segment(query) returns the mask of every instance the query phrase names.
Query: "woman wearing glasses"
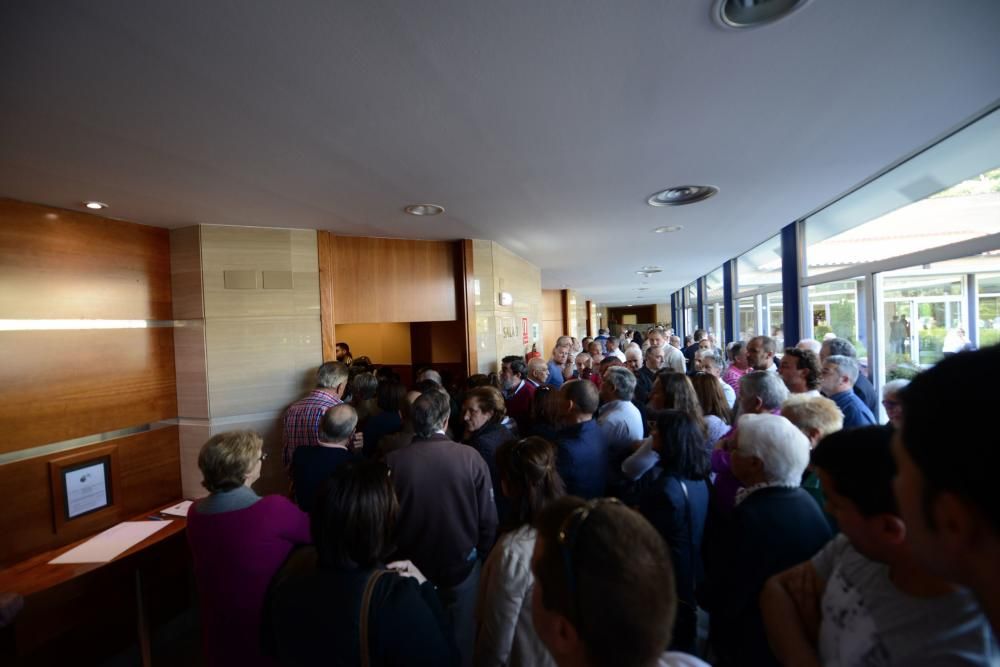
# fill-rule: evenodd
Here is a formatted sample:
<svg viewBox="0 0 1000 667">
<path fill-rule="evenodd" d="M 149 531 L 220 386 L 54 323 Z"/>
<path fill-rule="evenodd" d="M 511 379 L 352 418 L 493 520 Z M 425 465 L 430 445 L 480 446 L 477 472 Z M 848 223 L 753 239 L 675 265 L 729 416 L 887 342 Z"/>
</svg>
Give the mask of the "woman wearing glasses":
<svg viewBox="0 0 1000 667">
<path fill-rule="evenodd" d="M 529 437 L 516 441 L 504 443 L 497 452 L 497 464 L 502 490 L 507 500 L 509 510 L 499 540 L 491 552 L 483 570 L 476 614 L 477 632 L 474 661 L 477 667 L 507 665 L 537 665 L 543 667 L 554 664 L 548 652 L 541 643 L 532 625 L 531 594 L 533 579 L 530 568 L 536 533 L 532 523 L 543 507 L 564 495 L 563 483 L 556 470 L 556 450 L 551 443 L 539 437 Z"/>
<path fill-rule="evenodd" d="M 260 629 L 265 592 L 271 579 L 295 545 L 310 543 L 308 518 L 286 497 L 275 495 L 260 497 L 250 487 L 260 477 L 261 465 L 266 458 L 260 436 L 251 431 L 233 431 L 214 435 L 202 448 L 197 461 L 209 496 L 193 504 L 188 514 L 187 535 L 192 553 L 201 611 L 205 657 L 207 665 L 268 665 L 274 663 L 260 653 Z"/>
<path fill-rule="evenodd" d="M 385 564 L 395 547 L 394 538 L 398 504 L 387 465 L 358 459 L 341 465 L 320 489 L 310 517 L 319 566 L 305 573 L 292 573 L 275 584 L 269 608 L 275 651 L 282 665 L 421 665 L 446 667 L 459 664 L 458 651 L 435 588 L 409 560 Z"/>
</svg>

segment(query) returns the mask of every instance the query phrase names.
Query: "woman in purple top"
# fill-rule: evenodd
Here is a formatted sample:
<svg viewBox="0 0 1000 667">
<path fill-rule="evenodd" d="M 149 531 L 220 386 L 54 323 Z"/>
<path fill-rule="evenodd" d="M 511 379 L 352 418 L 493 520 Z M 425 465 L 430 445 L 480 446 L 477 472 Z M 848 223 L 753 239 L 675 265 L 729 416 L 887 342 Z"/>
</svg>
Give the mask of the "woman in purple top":
<svg viewBox="0 0 1000 667">
<path fill-rule="evenodd" d="M 202 620 L 204 652 L 208 665 L 276 665 L 261 652 L 261 622 L 265 592 L 273 576 L 294 546 L 311 542 L 308 517 L 285 497 L 272 495 L 261 498 L 249 486 L 260 477 L 261 462 L 265 459 L 260 436 L 250 431 L 234 431 L 215 435 L 202 447 L 198 461 L 203 477 L 203 486 L 212 494 L 193 504 L 188 514 L 187 535 L 192 552 Z"/>
</svg>

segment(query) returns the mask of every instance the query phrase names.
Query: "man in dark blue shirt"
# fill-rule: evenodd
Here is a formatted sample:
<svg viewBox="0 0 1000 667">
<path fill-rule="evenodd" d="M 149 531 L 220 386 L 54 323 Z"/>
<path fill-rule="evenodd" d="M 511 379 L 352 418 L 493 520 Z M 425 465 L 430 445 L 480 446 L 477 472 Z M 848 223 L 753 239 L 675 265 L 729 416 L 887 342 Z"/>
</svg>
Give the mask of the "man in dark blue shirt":
<svg viewBox="0 0 1000 667">
<path fill-rule="evenodd" d="M 557 435 L 557 468 L 566 486 L 567 493 L 587 499 L 604 496 L 606 490 L 607 478 L 607 444 L 602 431 L 593 417 L 599 406 L 599 391 L 591 380 L 570 380 L 563 385 L 560 391 L 564 406 L 564 427 Z"/>
<path fill-rule="evenodd" d="M 820 380 L 822 392 L 837 404 L 844 416 L 843 428 L 850 428 L 877 424 L 878 423 L 871 411 L 853 391 L 853 387 L 859 375 L 858 363 L 854 358 L 840 355 L 831 355 L 823 363 Z"/>
<path fill-rule="evenodd" d="M 339 404 L 328 409 L 320 421 L 318 447 L 299 447 L 295 449 L 291 468 L 295 500 L 303 511 L 310 512 L 320 486 L 343 463 L 355 457 L 350 450 L 350 444 L 358 422 L 357 411 L 350 404 Z"/>
</svg>

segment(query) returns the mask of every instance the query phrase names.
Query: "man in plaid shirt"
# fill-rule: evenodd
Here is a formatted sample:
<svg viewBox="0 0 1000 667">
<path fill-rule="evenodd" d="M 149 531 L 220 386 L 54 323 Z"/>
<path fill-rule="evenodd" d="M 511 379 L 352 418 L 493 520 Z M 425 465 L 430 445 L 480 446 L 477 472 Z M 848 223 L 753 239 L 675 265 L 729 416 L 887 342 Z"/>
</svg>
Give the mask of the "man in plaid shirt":
<svg viewBox="0 0 1000 667">
<path fill-rule="evenodd" d="M 286 469 L 290 467 L 296 447 L 318 445 L 320 420 L 330 407 L 343 403 L 341 399 L 347 387 L 349 375 L 348 368 L 344 363 L 334 361 L 322 364 L 317 371 L 317 381 L 316 388 L 310 394 L 291 405 L 285 413 L 283 428 L 283 446 L 282 459 Z"/>
</svg>

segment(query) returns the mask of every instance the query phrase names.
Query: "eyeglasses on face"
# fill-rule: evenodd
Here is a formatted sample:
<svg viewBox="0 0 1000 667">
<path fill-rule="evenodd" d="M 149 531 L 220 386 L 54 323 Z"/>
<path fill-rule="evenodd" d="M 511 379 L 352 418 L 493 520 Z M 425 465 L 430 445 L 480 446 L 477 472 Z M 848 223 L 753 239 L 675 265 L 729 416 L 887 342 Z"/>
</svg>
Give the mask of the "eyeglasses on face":
<svg viewBox="0 0 1000 667">
<path fill-rule="evenodd" d="M 572 613 L 575 619 L 579 619 L 579 607 L 576 570 L 573 554 L 583 527 L 589 517 L 602 506 L 611 505 L 619 505 L 623 504 L 616 498 L 598 498 L 589 501 L 583 505 L 573 510 L 562 522 L 558 535 L 558 541 L 562 555 L 567 584 L 567 588 L 572 606 Z"/>
</svg>

